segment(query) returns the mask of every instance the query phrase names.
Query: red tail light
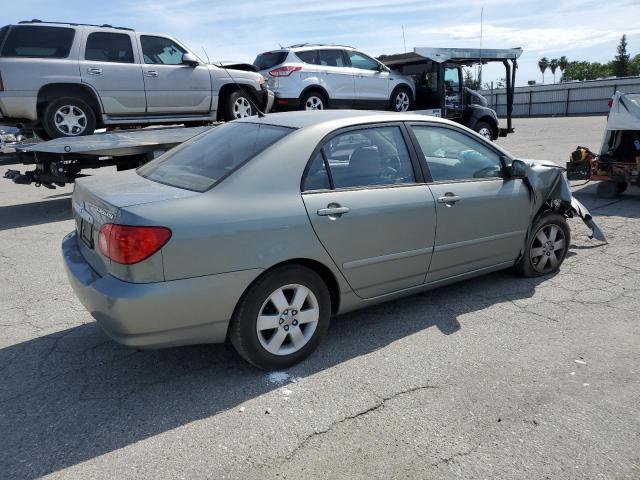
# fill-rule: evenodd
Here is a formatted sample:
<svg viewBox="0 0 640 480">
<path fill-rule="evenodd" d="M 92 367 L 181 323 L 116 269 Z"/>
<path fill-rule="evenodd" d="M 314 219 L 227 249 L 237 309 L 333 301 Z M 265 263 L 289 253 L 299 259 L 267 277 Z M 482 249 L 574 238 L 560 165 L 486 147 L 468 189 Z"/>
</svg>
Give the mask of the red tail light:
<svg viewBox="0 0 640 480">
<path fill-rule="evenodd" d="M 293 73 L 302 69 L 302 67 L 298 66 L 283 66 L 285 67 L 280 67 L 269 71 L 269 75 L 273 77 L 287 77 L 291 75 Z"/>
<path fill-rule="evenodd" d="M 1 73 L 0 74 L 0 92 L 4 91 L 4 86 Z"/>
<path fill-rule="evenodd" d="M 165 227 L 143 227 L 112 224 L 105 224 L 100 229 L 98 241 L 98 246 L 101 253 L 115 262 L 128 265 L 137 263 L 150 257 L 166 244 L 171 237 L 172 233 L 171 230 Z"/>
<path fill-rule="evenodd" d="M 611 109 L 613 104 L 613 99 L 609 99 L 608 102 L 608 108 Z"/>
</svg>

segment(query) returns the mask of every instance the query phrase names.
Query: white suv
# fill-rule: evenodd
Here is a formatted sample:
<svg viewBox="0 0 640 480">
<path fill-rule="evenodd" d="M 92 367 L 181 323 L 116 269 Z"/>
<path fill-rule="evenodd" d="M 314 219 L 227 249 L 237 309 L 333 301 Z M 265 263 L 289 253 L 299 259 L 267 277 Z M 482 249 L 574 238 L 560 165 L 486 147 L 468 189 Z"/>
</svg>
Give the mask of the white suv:
<svg viewBox="0 0 640 480">
<path fill-rule="evenodd" d="M 393 71 L 375 59 L 351 47 L 335 45 L 301 44 L 259 54 L 253 63 L 268 80 L 268 88 L 274 92 L 276 97 L 275 108 L 279 110 L 305 109 L 314 110 L 333 108 L 388 109 L 403 112 L 412 109 L 415 97 L 415 87 L 412 79 Z"/>
</svg>

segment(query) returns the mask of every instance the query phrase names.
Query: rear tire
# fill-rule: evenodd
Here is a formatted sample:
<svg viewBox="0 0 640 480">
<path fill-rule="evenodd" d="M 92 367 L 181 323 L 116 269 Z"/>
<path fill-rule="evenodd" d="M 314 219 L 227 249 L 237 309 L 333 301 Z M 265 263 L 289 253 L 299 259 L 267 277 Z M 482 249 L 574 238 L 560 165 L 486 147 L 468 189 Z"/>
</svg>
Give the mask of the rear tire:
<svg viewBox="0 0 640 480">
<path fill-rule="evenodd" d="M 328 107 L 328 102 L 326 98 L 322 93 L 315 91 L 311 91 L 306 93 L 301 97 L 300 102 L 300 110 L 326 110 Z"/>
<path fill-rule="evenodd" d="M 286 368 L 301 361 L 312 353 L 325 335 L 330 323 L 331 305 L 330 294 L 323 280 L 313 271 L 304 267 L 291 265 L 277 268 L 258 278 L 248 289 L 239 302 L 229 327 L 229 339 L 239 355 L 258 368 L 269 370 Z"/>
<path fill-rule="evenodd" d="M 598 183 L 596 191 L 598 197 L 606 199 L 612 199 L 616 197 L 624 191 L 624 189 L 621 189 L 619 182 L 607 181 L 602 181 Z"/>
<path fill-rule="evenodd" d="M 42 121 L 43 127 L 46 133 L 50 138 L 73 137 L 88 135 L 93 134 L 96 128 L 96 116 L 91 106 L 81 99 L 74 97 L 63 97 L 52 101 L 44 108 Z"/>
<path fill-rule="evenodd" d="M 483 137 L 492 142 L 494 139 L 493 129 L 492 126 L 485 122 L 481 122 L 476 123 L 474 127 L 474 131 L 475 131 Z"/>
<path fill-rule="evenodd" d="M 570 242 L 570 230 L 565 217 L 556 213 L 544 214 L 538 219 L 531 230 L 532 234 L 528 240 L 524 254 L 514 268 L 519 275 L 526 277 L 536 277 L 556 273 L 566 257 Z"/>
<path fill-rule="evenodd" d="M 253 100 L 248 93 L 240 90 L 235 90 L 225 98 L 223 112 L 223 120 L 228 121 L 236 120 L 236 119 L 249 117 L 257 114 L 255 105 Z"/>
</svg>

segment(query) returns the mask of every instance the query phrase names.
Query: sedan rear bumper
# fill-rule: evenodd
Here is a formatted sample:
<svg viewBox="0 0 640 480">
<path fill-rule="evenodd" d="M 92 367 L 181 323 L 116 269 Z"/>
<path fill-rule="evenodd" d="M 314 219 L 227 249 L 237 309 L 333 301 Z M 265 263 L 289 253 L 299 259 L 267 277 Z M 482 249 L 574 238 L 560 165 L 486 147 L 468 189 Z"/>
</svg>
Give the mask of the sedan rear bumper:
<svg viewBox="0 0 640 480">
<path fill-rule="evenodd" d="M 77 235 L 74 231 L 66 236 L 61 244 L 66 271 L 72 287 L 81 302 L 110 337 L 121 344 L 141 348 L 155 348 L 202 343 L 219 343 L 225 341 L 228 325 L 238 300 L 248 285 L 260 274 L 262 270 L 247 270 L 193 278 L 153 283 L 129 283 L 108 275 L 101 277 L 86 262 L 78 248 Z"/>
</svg>

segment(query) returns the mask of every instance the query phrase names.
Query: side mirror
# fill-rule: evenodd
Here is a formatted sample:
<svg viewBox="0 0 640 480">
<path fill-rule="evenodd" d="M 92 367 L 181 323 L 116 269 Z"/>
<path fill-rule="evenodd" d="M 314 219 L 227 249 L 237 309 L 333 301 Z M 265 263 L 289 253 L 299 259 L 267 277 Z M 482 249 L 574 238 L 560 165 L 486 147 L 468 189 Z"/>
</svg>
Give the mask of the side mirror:
<svg viewBox="0 0 640 480">
<path fill-rule="evenodd" d="M 199 62 L 197 58 L 193 54 L 189 53 L 184 53 L 182 57 L 182 64 L 194 67 L 199 65 Z"/>
<path fill-rule="evenodd" d="M 525 178 L 527 171 L 528 167 L 526 163 L 521 160 L 513 160 L 509 168 L 509 174 L 511 178 Z"/>
</svg>

